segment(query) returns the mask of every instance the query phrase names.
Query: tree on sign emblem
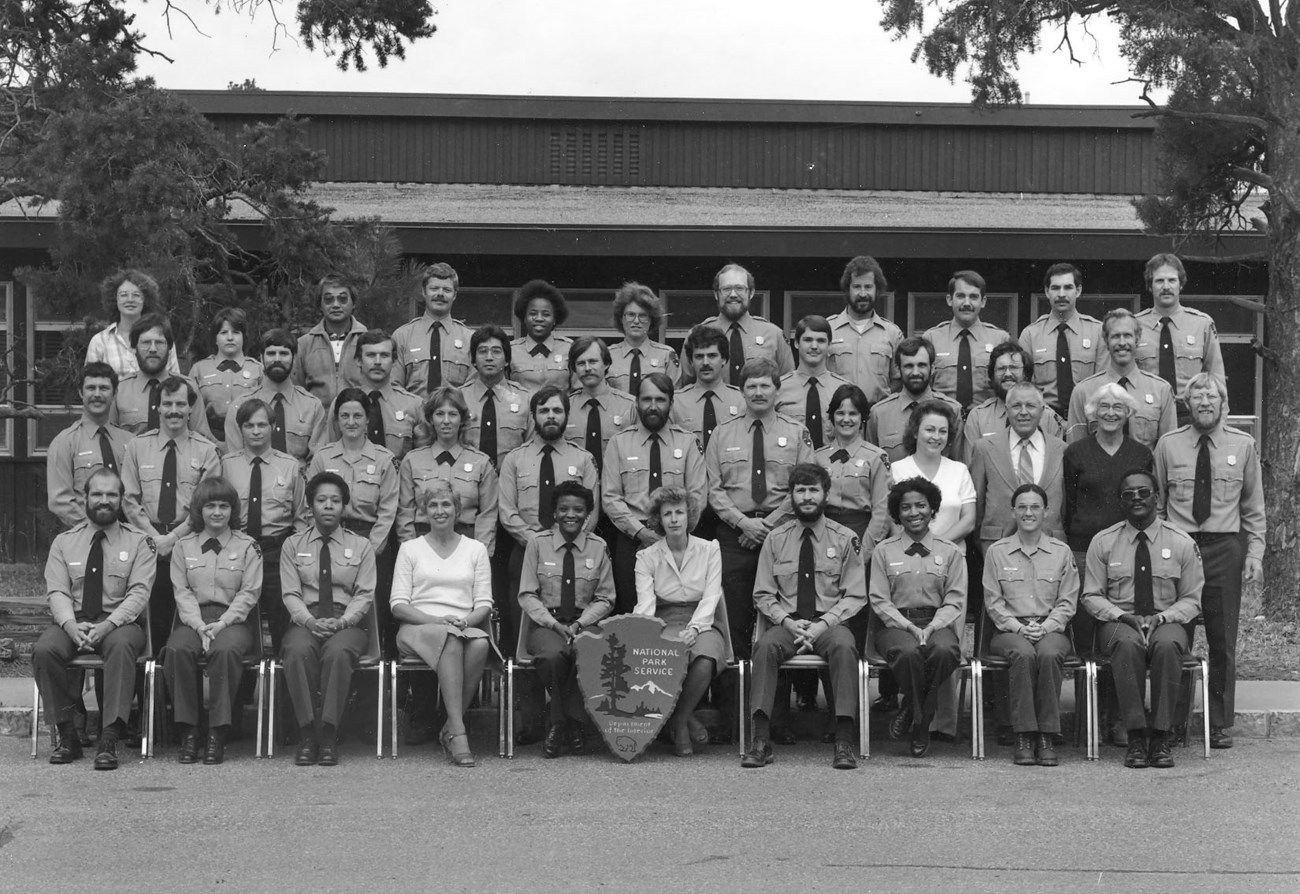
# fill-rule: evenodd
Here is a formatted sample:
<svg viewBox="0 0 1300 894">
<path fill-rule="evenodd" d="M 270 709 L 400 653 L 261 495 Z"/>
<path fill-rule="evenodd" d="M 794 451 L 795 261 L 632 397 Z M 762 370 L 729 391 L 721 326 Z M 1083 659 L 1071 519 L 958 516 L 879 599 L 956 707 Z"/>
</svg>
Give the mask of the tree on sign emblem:
<svg viewBox="0 0 1300 894">
<path fill-rule="evenodd" d="M 618 696 L 631 692 L 626 676 L 632 669 L 626 662 L 627 648 L 613 633 L 609 637 L 609 650 L 601 660 L 601 680 L 607 694 L 606 698 L 597 709 L 604 713 L 615 715 L 627 713 L 618 709 Z"/>
</svg>

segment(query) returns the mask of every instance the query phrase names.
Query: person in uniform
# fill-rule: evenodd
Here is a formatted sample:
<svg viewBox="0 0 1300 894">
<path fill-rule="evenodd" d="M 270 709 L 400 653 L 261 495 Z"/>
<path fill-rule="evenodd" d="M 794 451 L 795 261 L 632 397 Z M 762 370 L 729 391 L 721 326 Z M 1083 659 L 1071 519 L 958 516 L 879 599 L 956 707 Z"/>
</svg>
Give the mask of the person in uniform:
<svg viewBox="0 0 1300 894">
<path fill-rule="evenodd" d="M 137 660 L 146 647 L 146 633 L 137 620 L 147 607 L 156 569 L 154 543 L 144 531 L 119 520 L 124 484 L 117 473 L 102 467 L 92 472 L 85 482 L 83 497 L 87 519 L 54 538 L 47 558 L 45 576 L 52 623 L 37 640 L 32 655 L 33 672 L 46 715 L 58 730 L 58 741 L 49 758 L 51 764 L 68 764 L 83 755 L 72 717 L 78 701 L 81 675 L 72 673 L 67 666 L 80 653 L 95 652 L 103 658 L 103 695 L 100 704 L 102 733 L 96 747 L 95 770 L 117 769 L 116 745 L 125 732 L 133 695 Z"/>
<path fill-rule="evenodd" d="M 742 387 L 742 372 L 744 364 L 750 359 L 767 359 L 775 365 L 779 376 L 794 370 L 794 359 L 789 345 L 781 328 L 761 317 L 750 315 L 750 304 L 754 296 L 755 284 L 752 274 L 738 264 L 727 264 L 714 276 L 713 289 L 719 308 L 719 314 L 705 319 L 700 325 L 717 329 L 727 337 L 729 347 L 726 381 L 737 387 Z M 684 348 L 681 362 L 683 382 L 694 381 L 695 373 Z"/>
<path fill-rule="evenodd" d="M 571 754 L 583 754 L 587 749 L 584 730 L 585 712 L 577 680 L 573 639 L 586 628 L 592 627 L 609 614 L 613 606 L 614 594 L 612 570 L 605 542 L 590 533 L 588 521 L 596 506 L 593 491 L 576 480 L 570 479 L 556 483 L 552 495 L 554 526 L 532 535 L 523 551 L 521 580 L 518 592 L 519 609 L 533 622 L 526 644 L 549 696 L 549 712 L 542 753 L 548 758 L 557 758 L 566 743 Z M 538 429 L 542 431 L 546 423 L 539 418 Z"/>
<path fill-rule="evenodd" d="M 581 386 L 569 394 L 572 411 L 566 436 L 570 440 L 583 446 L 596 462 L 597 474 L 601 473 L 606 446 L 615 433 L 636 424 L 636 398 L 625 392 L 612 389 L 606 379 L 612 356 L 603 340 L 590 336 L 581 336 L 573 341 L 568 354 L 569 368 L 573 379 Z M 608 541 L 612 540 L 612 532 L 600 532 Z"/>
<path fill-rule="evenodd" d="M 693 434 L 705 449 L 718 424 L 739 415 L 746 407 L 740 389 L 723 381 L 729 354 L 728 338 L 720 331 L 710 326 L 696 325 L 688 334 L 683 351 L 695 370 L 695 381 L 678 389 L 674 395 L 671 422 Z M 695 535 L 707 540 L 715 540 L 718 523 L 717 515 L 705 500 L 701 508 L 699 520 L 694 531 Z"/>
<path fill-rule="evenodd" d="M 239 308 L 223 307 L 214 315 L 213 324 L 214 356 L 195 362 L 189 373 L 198 389 L 204 404 L 210 430 L 214 440 L 224 445 L 226 414 L 232 404 L 252 394 L 262 385 L 262 365 L 255 359 L 244 354 L 248 331 L 247 314 Z"/>
<path fill-rule="evenodd" d="M 327 410 L 308 390 L 290 380 L 298 345 L 290 333 L 283 329 L 273 329 L 263 333 L 260 352 L 263 374 L 261 386 L 246 397 L 259 399 L 267 404 L 271 415 L 270 447 L 293 456 L 304 470 L 312 457 L 327 441 Z M 238 421 L 237 409 L 245 397 L 236 397 L 228 408 L 224 422 L 226 453 L 234 453 L 242 449 L 242 428 Z"/>
<path fill-rule="evenodd" d="M 663 534 L 651 526 L 651 494 L 662 486 L 684 488 L 687 492 L 702 495 L 708 490 L 702 447 L 689 432 L 669 423 L 675 390 L 672 380 L 665 372 L 653 372 L 641 377 L 636 409 L 638 424 L 615 435 L 609 442 L 603 466 L 601 496 L 605 516 L 616 530 L 613 560 L 617 614 L 631 613 L 637 604 L 635 568 L 638 551 L 660 540 Z"/>
<path fill-rule="evenodd" d="M 962 408 L 954 399 L 933 389 L 935 348 L 926 338 L 910 337 L 900 341 L 895 351 L 895 364 L 899 370 L 902 389 L 872 405 L 867 421 L 866 439 L 886 451 L 892 463 L 904 458 L 909 454 L 905 441 L 907 424 L 916 406 L 929 400 L 937 400 L 947 403 L 952 409 L 957 419 L 961 418 Z M 960 459 L 963 455 L 961 432 L 959 428 L 952 443 L 944 454 L 951 459 Z"/>
<path fill-rule="evenodd" d="M 1229 731 L 1235 716 L 1236 644 L 1243 581 L 1261 581 L 1265 545 L 1266 519 L 1260 462 L 1256 441 L 1250 434 L 1225 424 L 1229 409 L 1226 385 L 1216 374 L 1200 373 L 1189 379 L 1184 396 L 1192 422 L 1160 438 L 1154 453 L 1155 470 L 1162 498 L 1159 504 L 1160 516 L 1192 537 L 1200 550 L 1205 580 L 1201 602 L 1209 654 L 1209 675 L 1211 748 L 1231 748 L 1233 741 Z"/>
<path fill-rule="evenodd" d="M 509 378 L 529 390 L 535 391 L 546 385 L 554 385 L 567 392 L 572 386 L 570 368 L 568 364 L 572 339 L 554 332 L 568 317 L 567 303 L 559 289 L 544 280 L 536 279 L 528 282 L 517 291 L 514 298 L 513 313 L 525 330 L 525 334 L 512 342 L 509 357 Z"/>
<path fill-rule="evenodd" d="M 292 372 L 293 381 L 310 392 L 325 407 L 329 406 L 338 392 L 348 386 L 366 388 L 366 380 L 360 366 L 360 356 L 356 349 L 356 340 L 368 329 L 354 317 L 357 298 L 355 290 L 339 274 L 327 274 L 316 284 L 316 297 L 323 319 L 298 339 Z"/>
<path fill-rule="evenodd" d="M 976 443 L 984 437 L 1005 433 L 1010 426 L 1007 410 L 1007 393 L 1016 383 L 1027 382 L 1038 384 L 1032 377 L 1034 372 L 1028 351 L 1016 342 L 1008 341 L 995 346 L 989 361 L 989 373 L 994 392 L 994 396 L 972 407 L 965 420 L 963 428 L 963 462 L 970 465 Z M 1064 443 L 1066 425 L 1049 405 L 1042 413 L 1039 426 L 1044 436 Z"/>
<path fill-rule="evenodd" d="M 1178 426 L 1190 423 L 1190 411 L 1183 397 L 1190 379 L 1203 371 L 1226 379 L 1224 362 L 1213 318 L 1205 312 L 1183 306 L 1180 297 L 1187 280 L 1184 265 L 1175 254 L 1159 252 L 1147 262 L 1144 272 L 1145 285 L 1153 298 L 1154 306 L 1141 311 L 1135 316 L 1140 327 L 1134 355 L 1139 368 L 1164 380 L 1174 393 Z"/>
<path fill-rule="evenodd" d="M 829 405 L 830 397 L 840 386 L 850 384 L 848 380 L 830 371 L 827 367 L 828 352 L 832 331 L 829 323 L 824 317 L 811 315 L 800 319 L 795 328 L 795 345 L 798 356 L 798 368 L 782 377 L 777 399 L 777 410 L 803 424 L 809 431 L 815 449 L 819 449 L 830 439 L 832 430 Z"/>
<path fill-rule="evenodd" d="M 394 367 L 394 341 L 384 330 L 372 329 L 361 334 L 355 339 L 357 360 L 364 380 L 358 387 L 365 392 L 366 400 L 365 406 L 369 417 L 368 437 L 373 442 L 388 449 L 398 463 L 412 447 L 414 442 L 414 428 L 421 418 L 423 400 L 393 382 L 392 374 Z M 336 408 L 332 405 L 329 413 L 331 441 L 337 441 L 341 435 Z"/>
<path fill-rule="evenodd" d="M 974 270 L 963 270 L 953 274 L 948 284 L 946 302 L 954 313 L 951 320 L 926 331 L 922 336 L 934 346 L 934 389 L 956 400 L 961 407 L 963 416 L 976 404 L 993 395 L 988 375 L 988 360 L 995 346 L 1011 338 L 1007 332 L 980 319 L 980 314 L 985 305 L 986 284 L 984 278 Z"/>
<path fill-rule="evenodd" d="M 833 438 L 815 453 L 815 461 L 830 473 L 830 485 L 825 510 L 826 517 L 851 529 L 864 545 L 864 552 L 869 556 L 876 544 L 890 533 L 891 527 L 887 507 L 892 474 L 889 457 L 883 450 L 862 438 L 869 405 L 867 397 L 857 385 L 841 385 L 831 396 L 829 409 Z"/>
<path fill-rule="evenodd" d="M 741 762 L 742 767 L 757 769 L 773 762 L 770 722 L 774 709 L 779 665 L 798 654 L 814 653 L 828 663 L 831 682 L 829 697 L 834 701 L 836 720 L 833 768 L 855 769 L 854 724 L 858 709 L 858 650 L 847 622 L 866 606 L 866 575 L 861 552 L 861 541 L 847 528 L 823 517 L 830 486 L 830 473 L 815 463 L 800 463 L 788 475 L 790 502 L 795 516 L 772 530 L 761 546 L 753 598 L 757 609 L 771 624 L 754 643 L 752 665 L 753 686 L 749 708 L 753 719 L 753 739 Z"/>
<path fill-rule="evenodd" d="M 100 290 L 106 315 L 115 321 L 93 336 L 88 343 L 85 363 L 107 363 L 120 379 L 139 371 L 139 364 L 135 348 L 129 337 L 132 327 L 142 316 L 162 313 L 160 291 L 155 279 L 143 271 L 131 269 L 113 272 L 100 283 Z M 164 369 L 167 374 L 179 375 L 181 371 L 174 346 L 169 349 Z"/>
<path fill-rule="evenodd" d="M 650 335 L 659 331 L 664 316 L 662 303 L 653 291 L 640 283 L 628 282 L 619 289 L 613 301 L 613 320 L 615 328 L 625 336 L 622 341 L 610 346 L 611 362 L 606 376 L 610 386 L 635 397 L 639 392 L 639 385 L 643 376 L 656 372 L 663 372 L 675 383 L 681 374 L 677 355 L 670 346 L 651 340 Z"/>
<path fill-rule="evenodd" d="M 54 437 L 49 446 L 46 459 L 47 507 L 67 529 L 79 524 L 86 519 L 84 500 L 85 483 L 93 471 L 101 466 L 119 472 L 127 443 L 131 440 L 133 434 L 109 422 L 119 378 L 111 366 L 101 361 L 84 364 L 78 380 L 83 412 L 80 418 Z"/>
<path fill-rule="evenodd" d="M 962 660 L 956 626 L 965 624 L 967 592 L 967 570 L 963 548 L 931 532 L 930 522 L 940 508 L 940 489 L 923 477 L 915 477 L 896 482 L 890 490 L 889 514 L 901 531 L 877 544 L 871 559 L 869 599 L 880 625 L 875 634 L 875 644 L 898 681 L 904 702 L 888 728 L 892 738 L 900 738 L 910 730 L 910 755 L 923 758 L 930 747 L 930 727 L 936 712 L 940 691 Z"/>
<path fill-rule="evenodd" d="M 856 256 L 847 263 L 840 279 L 840 287 L 845 295 L 845 309 L 829 318 L 831 333 L 828 368 L 858 386 L 866 396 L 869 407 L 899 388 L 899 376 L 894 361 L 896 347 L 904 338 L 900 328 L 877 313 L 877 302 L 883 300 L 889 288 L 880 264 L 871 256 Z"/>
<path fill-rule="evenodd" d="M 1174 762 L 1169 741 L 1177 702 L 1183 661 L 1191 646 L 1186 626 L 1199 615 L 1204 581 L 1201 558 L 1192 537 L 1158 517 L 1159 484 L 1155 474 L 1141 469 L 1125 475 L 1120 482 L 1119 498 L 1125 510 L 1125 520 L 1098 533 L 1089 546 L 1081 599 L 1085 610 L 1098 622 L 1097 643 L 1100 654 L 1110 661 L 1119 708 L 1128 729 L 1125 766 L 1131 768 L 1173 768 Z M 1144 702 L 1149 677 L 1152 706 L 1148 715 Z"/>
<path fill-rule="evenodd" d="M 470 329 L 462 322 L 451 317 L 452 306 L 458 296 L 459 276 L 449 264 L 438 262 L 426 268 L 421 280 L 421 294 L 425 313 L 399 327 L 393 334 L 395 357 L 392 375 L 394 383 L 422 398 L 443 385 L 461 386 L 471 374 Z"/>
<path fill-rule="evenodd" d="M 174 343 L 170 322 L 162 314 L 150 314 L 140 318 L 131 329 L 130 338 L 137 355 L 138 371 L 120 377 L 110 421 L 135 435 L 158 428 L 160 392 L 163 381 L 175 375 L 166 372 L 167 359 Z M 189 383 L 196 394 L 189 411 L 189 429 L 212 440 L 204 404 L 192 380 L 183 376 L 175 376 Z"/>
<path fill-rule="evenodd" d="M 205 672 L 198 663 L 205 656 L 208 684 L 208 729 L 202 762 L 211 765 L 223 763 L 225 744 L 246 657 L 261 654 L 260 630 L 251 630 L 245 621 L 257 603 L 262 586 L 263 558 L 255 540 L 230 526 L 240 515 L 240 501 L 232 484 L 220 476 L 204 479 L 195 489 L 189 512 L 191 533 L 180 539 L 171 553 L 170 572 L 176 600 L 176 619 L 162 656 L 163 676 L 173 704 L 173 716 L 181 737 L 178 762 L 189 765 L 199 761 L 199 724 Z"/>
<path fill-rule="evenodd" d="M 161 381 L 159 407 L 160 427 L 145 432 L 128 443 L 122 462 L 125 518 L 134 526 L 152 537 L 156 546 L 158 562 L 150 600 L 150 620 L 153 642 L 164 643 L 170 631 L 175 604 L 170 569 L 172 552 L 179 539 L 190 533 L 190 504 L 195 488 L 202 479 L 219 475 L 220 462 L 214 443 L 203 435 L 188 428 L 191 409 L 196 405 L 197 393 L 190 381 L 173 375 Z"/>
<path fill-rule="evenodd" d="M 474 331 L 470 342 L 475 374 L 459 389 L 469 410 L 464 442 L 486 453 L 497 471 L 506 455 L 524 442 L 531 433 L 532 417 L 528 407 L 532 391 L 505 377 L 511 362 L 511 343 L 505 330 L 493 325 L 486 325 Z"/>
<path fill-rule="evenodd" d="M 1060 733 L 1060 694 L 1065 662 L 1074 652 L 1067 630 L 1076 611 L 1080 580 L 1069 545 L 1045 532 L 1043 522 L 1050 502 L 1047 493 L 1038 483 L 1023 483 L 1010 496 L 1016 531 L 992 544 L 986 552 L 983 574 L 984 606 L 994 630 L 988 645 L 990 654 L 1008 661 L 1008 682 L 1011 724 L 1015 735 L 1014 764 L 1023 765 L 1057 766 L 1059 762 L 1054 746 L 1054 736 Z"/>
<path fill-rule="evenodd" d="M 1117 383 L 1135 397 L 1137 410 L 1128 421 L 1130 436 L 1152 450 L 1161 436 L 1176 427 L 1176 415 L 1172 389 L 1166 381 L 1141 369 L 1136 362 L 1136 347 L 1141 334 L 1141 325 L 1129 309 L 1117 308 L 1108 312 L 1103 319 L 1103 332 L 1110 359 L 1107 368 L 1079 383 L 1072 394 L 1067 427 L 1069 441 L 1079 440 L 1089 435 L 1089 421 L 1086 414 L 1086 406 L 1093 393 L 1104 384 Z"/>
<path fill-rule="evenodd" d="M 1021 331 L 1019 343 L 1032 359 L 1025 369 L 1025 378 L 1039 385 L 1050 408 L 1063 418 L 1068 414 L 1072 393 L 1077 383 L 1103 369 L 1109 359 L 1100 321 L 1077 310 L 1077 301 L 1083 295 L 1082 274 L 1074 264 L 1058 263 L 1049 267 L 1044 276 L 1044 294 L 1051 309 Z"/>
</svg>

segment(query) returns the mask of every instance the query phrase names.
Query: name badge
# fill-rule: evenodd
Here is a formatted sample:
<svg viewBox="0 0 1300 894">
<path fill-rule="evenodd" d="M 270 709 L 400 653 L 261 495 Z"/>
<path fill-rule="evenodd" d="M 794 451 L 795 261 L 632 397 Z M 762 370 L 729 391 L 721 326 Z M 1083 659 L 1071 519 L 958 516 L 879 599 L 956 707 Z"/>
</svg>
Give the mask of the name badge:
<svg viewBox="0 0 1300 894">
<path fill-rule="evenodd" d="M 586 569 L 590 570 L 594 568 L 594 560 L 590 558 L 584 559 L 584 565 Z"/>
<path fill-rule="evenodd" d="M 1163 559 L 1170 559 L 1172 555 L 1171 549 L 1166 548 L 1161 550 L 1161 555 Z"/>
<path fill-rule="evenodd" d="M 737 451 L 743 449 L 737 445 L 732 447 L 726 447 L 725 450 L 727 452 Z"/>
<path fill-rule="evenodd" d="M 759 335 L 755 337 L 755 344 L 761 346 L 765 344 L 765 340 L 763 336 Z"/>
<path fill-rule="evenodd" d="M 651 367 L 656 367 L 660 365 L 659 359 L 655 358 L 651 358 L 650 363 Z"/>
<path fill-rule="evenodd" d="M 1145 402 L 1148 404 L 1154 404 L 1154 397 L 1150 394 L 1145 394 Z"/>
<path fill-rule="evenodd" d="M 366 474 L 374 474 L 376 468 L 374 464 L 367 464 L 366 470 Z"/>
<path fill-rule="evenodd" d="M 1003 572 L 1018 572 L 1019 568 L 1015 566 L 1003 566 Z"/>
<path fill-rule="evenodd" d="M 79 567 L 83 564 L 79 561 L 69 561 L 67 564 L 71 567 Z"/>
<path fill-rule="evenodd" d="M 789 440 L 783 436 L 782 437 L 778 437 L 777 442 L 778 446 L 783 448 L 787 446 Z"/>
<path fill-rule="evenodd" d="M 419 346 L 413 346 L 409 348 L 410 353 L 418 353 L 423 351 L 423 348 Z"/>
<path fill-rule="evenodd" d="M 1237 459 L 1235 455 L 1229 455 L 1227 458 L 1227 463 L 1231 466 L 1235 466 L 1237 462 Z"/>
<path fill-rule="evenodd" d="M 836 551 L 834 547 L 827 547 L 826 552 L 827 557 L 832 559 L 836 557 Z"/>
<path fill-rule="evenodd" d="M 129 560 L 129 556 L 127 551 L 121 551 L 119 554 L 119 561 L 125 562 Z"/>
<path fill-rule="evenodd" d="M 214 379 L 218 377 L 218 374 L 214 373 L 215 374 L 204 375 L 201 377 L 205 380 Z"/>
<path fill-rule="evenodd" d="M 312 554 L 308 552 L 300 552 L 295 555 L 301 558 L 311 558 Z"/>
<path fill-rule="evenodd" d="M 1047 348 L 1037 348 L 1036 350 L 1035 348 L 1035 353 L 1043 353 L 1047 352 Z"/>
<path fill-rule="evenodd" d="M 576 465 L 570 465 L 568 468 L 568 474 L 575 476 L 578 474 L 578 469 Z"/>
<path fill-rule="evenodd" d="M 639 460 L 639 456 L 627 456 L 625 461 L 633 462 Z"/>
<path fill-rule="evenodd" d="M 734 416 L 738 414 L 738 408 L 735 406 L 729 406 L 728 409 L 730 415 Z"/>
<path fill-rule="evenodd" d="M 155 468 L 156 466 L 152 464 L 141 464 L 141 470 L 147 469 L 151 470 Z"/>
<path fill-rule="evenodd" d="M 837 339 L 832 339 L 831 344 L 842 344 L 845 340 L 842 338 L 835 338 Z"/>
<path fill-rule="evenodd" d="M 453 343 L 455 348 L 459 349 L 463 348 L 464 344 L 462 339 L 456 338 Z"/>
<path fill-rule="evenodd" d="M 1082 338 L 1081 343 L 1083 348 L 1087 349 L 1091 347 L 1091 340 L 1087 338 Z"/>
<path fill-rule="evenodd" d="M 902 566 L 906 563 L 902 562 L 889 562 L 891 563 L 887 563 L 892 567 L 897 567 Z"/>
<path fill-rule="evenodd" d="M 92 455 L 96 452 L 91 450 L 85 450 L 87 451 L 82 451 L 77 454 L 77 456 L 87 456 Z"/>
<path fill-rule="evenodd" d="M 547 567 L 556 567 L 557 563 L 548 561 L 543 561 L 543 565 Z"/>
<path fill-rule="evenodd" d="M 520 407 L 520 403 L 511 403 L 509 406 L 510 412 L 515 413 L 519 412 Z"/>
<path fill-rule="evenodd" d="M 947 357 L 951 356 L 951 352 L 936 352 L 936 357 Z"/>
<path fill-rule="evenodd" d="M 675 448 L 673 452 L 674 459 L 681 459 L 683 456 L 683 450 L 680 448 Z"/>
<path fill-rule="evenodd" d="M 474 467 L 472 463 L 465 463 L 463 467 L 464 471 L 468 473 L 468 472 L 472 472 Z"/>
<path fill-rule="evenodd" d="M 405 417 L 404 411 L 399 409 L 395 413 L 395 419 L 402 421 Z"/>
<path fill-rule="evenodd" d="M 1195 345 L 1195 335 L 1188 335 L 1186 338 L 1188 345 Z"/>
<path fill-rule="evenodd" d="M 350 548 L 346 548 L 344 551 L 344 559 L 351 559 L 353 556 L 353 550 Z"/>
</svg>

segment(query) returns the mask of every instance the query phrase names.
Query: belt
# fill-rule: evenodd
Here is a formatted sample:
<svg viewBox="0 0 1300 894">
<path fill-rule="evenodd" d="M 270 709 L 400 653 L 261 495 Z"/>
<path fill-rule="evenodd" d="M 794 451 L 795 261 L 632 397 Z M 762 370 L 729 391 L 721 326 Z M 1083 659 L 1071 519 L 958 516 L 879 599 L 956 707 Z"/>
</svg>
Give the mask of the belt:
<svg viewBox="0 0 1300 894">
<path fill-rule="evenodd" d="M 548 608 L 548 612 L 555 618 L 565 624 L 573 624 L 580 616 L 580 614 L 576 614 L 570 617 L 562 616 L 560 608 Z"/>
<path fill-rule="evenodd" d="M 343 526 L 350 531 L 357 534 L 368 537 L 374 527 L 374 523 L 355 519 L 347 519 L 343 521 Z"/>
<path fill-rule="evenodd" d="M 748 511 L 743 513 L 744 517 L 749 518 L 764 518 L 770 514 L 771 510 L 763 510 L 758 510 Z"/>
<path fill-rule="evenodd" d="M 258 543 L 261 550 L 264 554 L 279 550 L 291 532 L 290 530 L 280 534 L 265 536 L 259 538 Z"/>
<path fill-rule="evenodd" d="M 937 609 L 931 608 L 906 608 L 908 609 L 897 609 L 904 619 L 914 622 L 919 621 L 924 621 L 928 622 L 932 620 L 937 612 Z"/>
<path fill-rule="evenodd" d="M 1198 543 L 1205 542 L 1211 542 L 1239 537 L 1239 532 L 1194 532 L 1189 535 Z"/>
<path fill-rule="evenodd" d="M 171 523 L 165 524 L 158 522 L 153 522 L 153 526 L 158 530 L 165 534 L 174 531 L 188 520 L 188 516 L 176 520 Z"/>
</svg>

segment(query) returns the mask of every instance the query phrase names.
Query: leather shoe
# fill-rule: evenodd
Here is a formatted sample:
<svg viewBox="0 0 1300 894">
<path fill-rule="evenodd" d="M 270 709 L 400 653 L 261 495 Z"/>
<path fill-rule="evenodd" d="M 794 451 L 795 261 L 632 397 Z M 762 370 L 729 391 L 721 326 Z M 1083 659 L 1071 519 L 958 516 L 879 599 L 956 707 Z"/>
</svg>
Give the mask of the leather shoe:
<svg viewBox="0 0 1300 894">
<path fill-rule="evenodd" d="M 101 739 L 97 747 L 97 751 L 93 766 L 95 770 L 115 770 L 120 766 L 116 753 L 117 739 Z"/>
<path fill-rule="evenodd" d="M 781 726 L 772 730 L 771 739 L 778 744 L 787 745 L 795 745 L 798 739 L 792 729 L 793 728 Z"/>
<path fill-rule="evenodd" d="M 568 736 L 568 742 L 569 750 L 572 755 L 581 755 L 587 753 L 587 745 L 584 728 L 582 723 L 577 721 L 573 721 L 569 723 Z"/>
<path fill-rule="evenodd" d="M 1234 743 L 1232 735 L 1223 727 L 1211 727 L 1210 732 L 1210 747 L 1213 749 L 1229 749 L 1233 747 Z"/>
<path fill-rule="evenodd" d="M 1034 741 L 1034 736 L 1028 733 L 1017 733 L 1016 738 L 1014 758 L 1014 764 L 1018 766 L 1032 766 L 1036 764 Z"/>
<path fill-rule="evenodd" d="M 1039 766 L 1054 767 L 1059 765 L 1059 760 L 1055 748 L 1053 735 L 1040 733 L 1038 737 L 1037 756 L 1037 763 Z"/>
<path fill-rule="evenodd" d="M 889 730 L 889 736 L 893 739 L 901 739 L 907 731 L 912 725 L 912 712 L 909 704 L 904 703 L 890 723 Z"/>
<path fill-rule="evenodd" d="M 1124 766 L 1128 768 L 1143 769 L 1151 767 L 1147 752 L 1146 743 L 1138 736 L 1129 737 Z"/>
<path fill-rule="evenodd" d="M 337 766 L 339 762 L 338 751 L 338 746 L 336 741 L 327 741 L 321 743 L 319 749 L 319 756 L 317 762 L 319 766 Z"/>
<path fill-rule="evenodd" d="M 1154 735 L 1151 740 L 1148 756 L 1150 766 L 1155 768 L 1164 769 L 1174 768 L 1175 764 L 1171 751 L 1168 737 L 1164 735 Z"/>
<path fill-rule="evenodd" d="M 836 740 L 834 747 L 834 755 L 832 765 L 833 768 L 839 770 L 851 770 L 857 768 L 857 761 L 853 753 L 853 748 L 851 743 L 843 740 Z"/>
<path fill-rule="evenodd" d="M 753 741 L 750 748 L 742 757 L 741 766 L 745 768 L 760 768 L 770 764 L 774 761 L 774 756 L 771 741 L 765 738 L 757 737 Z"/>
<path fill-rule="evenodd" d="M 182 764 L 193 764 L 199 762 L 198 749 L 197 732 L 192 728 L 183 735 L 178 756 L 178 762 Z"/>
<path fill-rule="evenodd" d="M 49 763 L 57 765 L 68 764 L 83 757 L 83 750 L 78 738 L 74 735 L 69 737 L 62 737 L 51 753 L 49 759 Z"/>
<path fill-rule="evenodd" d="M 871 702 L 870 709 L 871 713 L 891 713 L 897 710 L 898 706 L 898 696 L 880 696 Z"/>
<path fill-rule="evenodd" d="M 320 748 L 317 741 L 314 736 L 308 735 L 303 737 L 295 757 L 295 764 L 299 766 L 308 766 L 315 765 L 318 761 L 320 752 Z"/>
<path fill-rule="evenodd" d="M 543 754 L 545 758 L 551 759 L 560 757 L 564 733 L 564 724 L 554 723 L 549 725 L 542 743 Z"/>
<path fill-rule="evenodd" d="M 923 758 L 928 752 L 930 745 L 929 721 L 913 725 L 910 746 L 910 755 L 914 758 Z"/>
<path fill-rule="evenodd" d="M 1122 721 L 1116 720 L 1111 723 L 1109 731 L 1109 738 L 1112 744 L 1118 747 L 1127 747 L 1129 743 L 1128 731 L 1124 726 Z"/>
<path fill-rule="evenodd" d="M 218 765 L 224 762 L 224 747 L 225 743 L 224 738 L 220 733 L 214 731 L 210 731 L 207 738 L 205 752 L 203 758 L 203 765 Z"/>
</svg>

